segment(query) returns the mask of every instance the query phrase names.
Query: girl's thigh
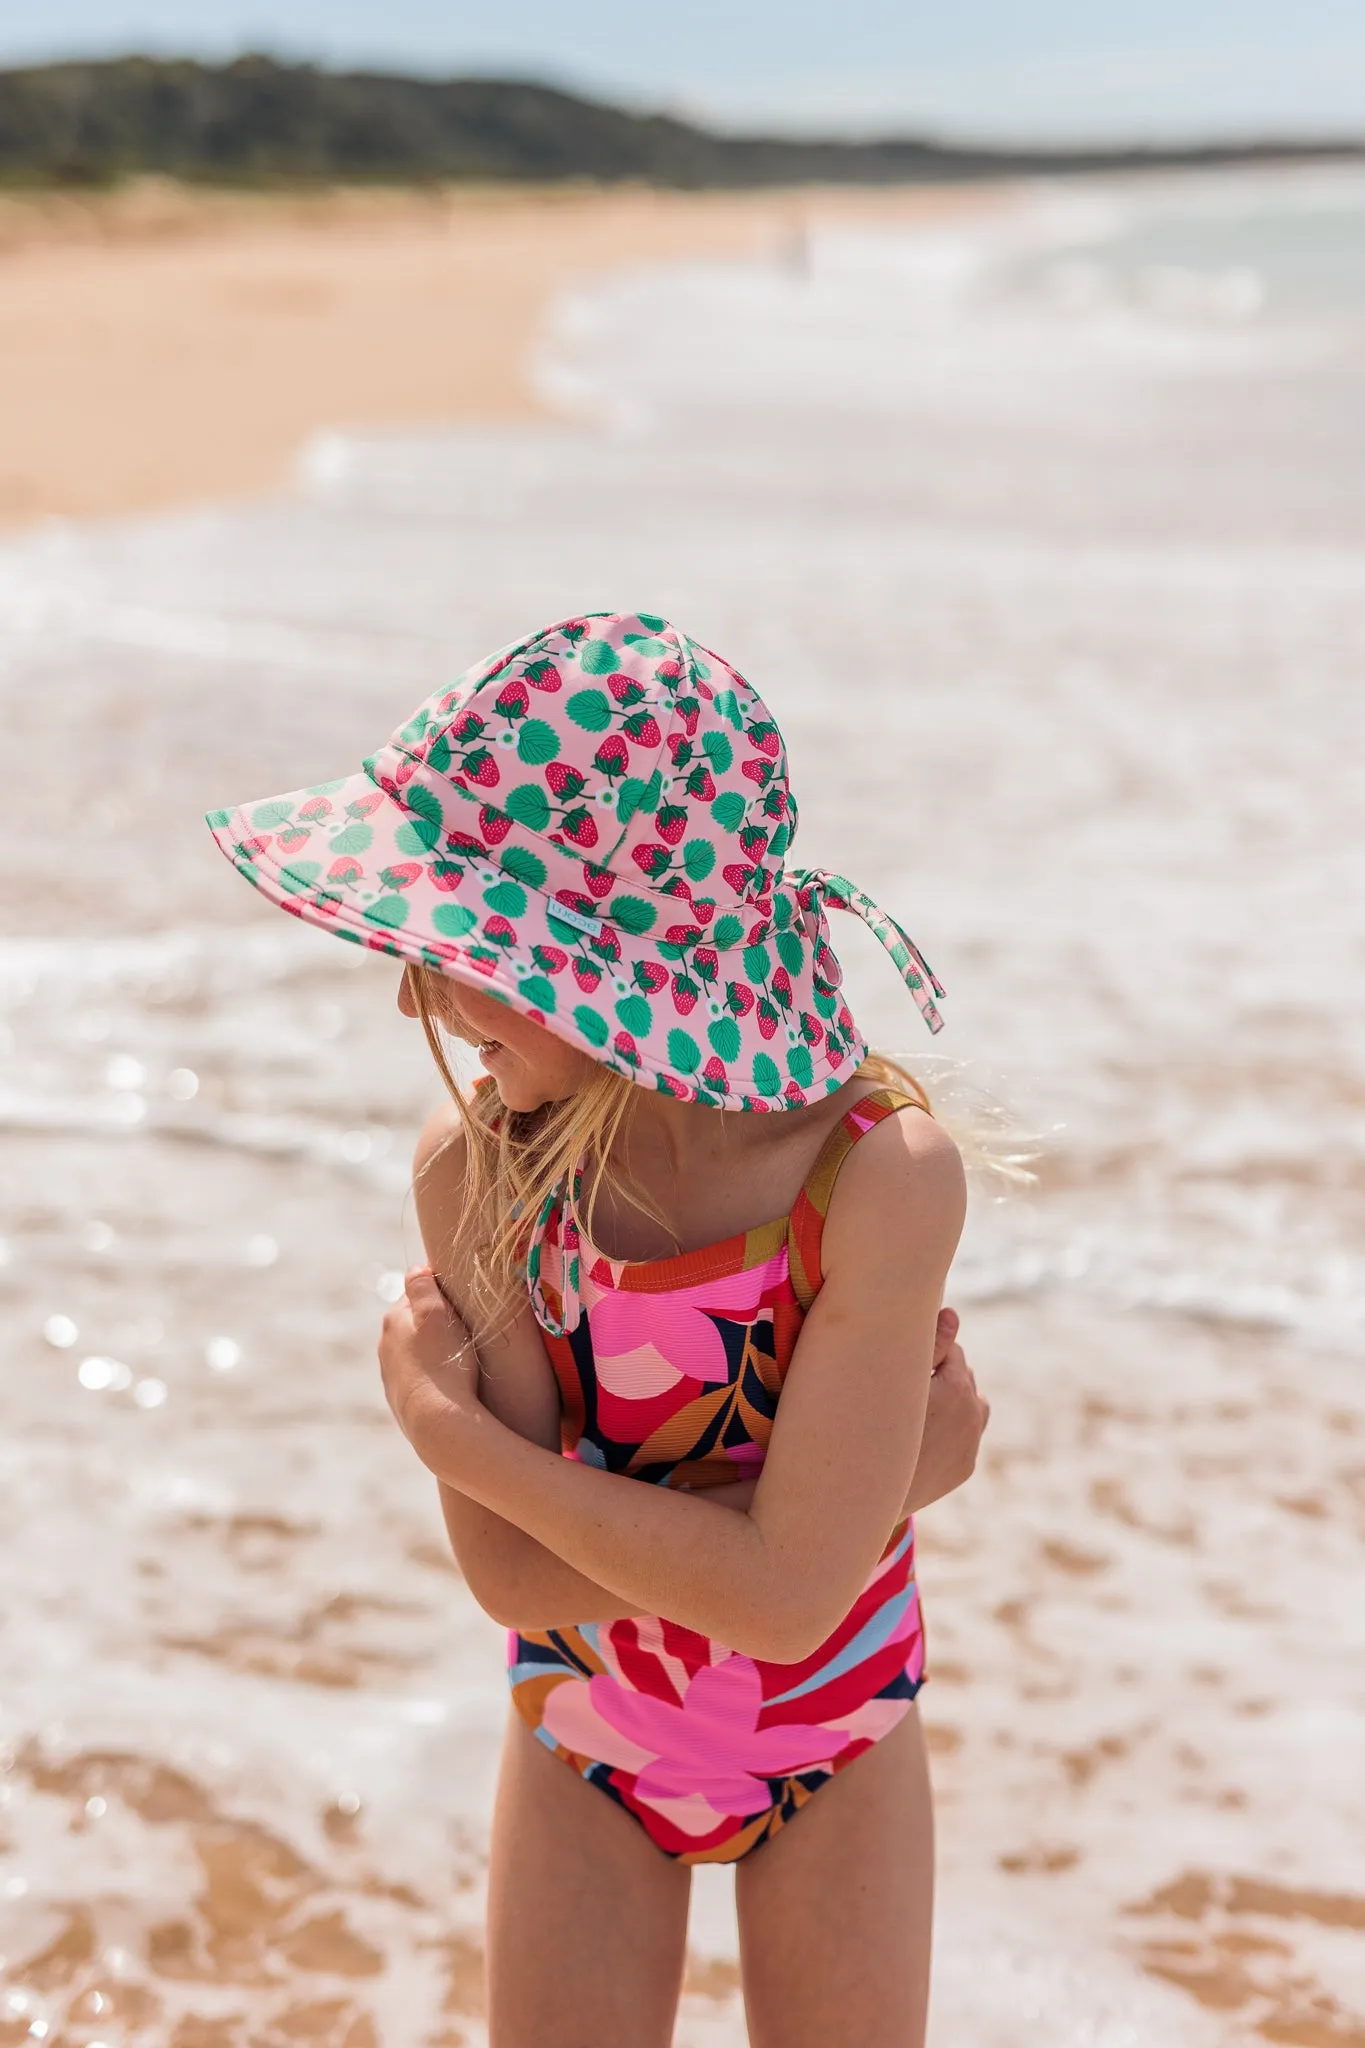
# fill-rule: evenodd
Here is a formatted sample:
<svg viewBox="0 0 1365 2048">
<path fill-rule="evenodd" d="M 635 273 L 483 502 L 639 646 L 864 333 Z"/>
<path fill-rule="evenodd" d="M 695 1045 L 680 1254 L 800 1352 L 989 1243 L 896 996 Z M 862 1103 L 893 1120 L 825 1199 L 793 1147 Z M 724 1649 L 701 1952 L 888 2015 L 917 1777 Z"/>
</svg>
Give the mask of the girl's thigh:
<svg viewBox="0 0 1365 2048">
<path fill-rule="evenodd" d="M 684 1964 L 690 1873 L 656 1849 L 634 1818 L 536 1741 L 514 1708 L 510 1712 L 495 1806 L 490 1863 L 487 1953 L 491 2048 L 666 2048 L 671 2041 Z"/>
<path fill-rule="evenodd" d="M 859 2048 L 922 2048 L 927 2015 L 933 1888 L 933 1814 L 923 1734 L 913 1705 L 902 1724 L 820 1789 L 779 1834 L 740 1862 L 736 1875 L 743 1984 L 752 2048 L 830 2048 L 831 2043 L 857 2043 Z"/>
</svg>

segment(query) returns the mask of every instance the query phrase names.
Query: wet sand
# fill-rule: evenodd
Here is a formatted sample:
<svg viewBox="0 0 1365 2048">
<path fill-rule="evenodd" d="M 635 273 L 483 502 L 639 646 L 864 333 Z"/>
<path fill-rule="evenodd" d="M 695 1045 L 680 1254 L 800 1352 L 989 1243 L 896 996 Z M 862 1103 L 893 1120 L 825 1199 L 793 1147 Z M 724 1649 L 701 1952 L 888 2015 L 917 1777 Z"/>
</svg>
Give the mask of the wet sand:
<svg viewBox="0 0 1365 2048">
<path fill-rule="evenodd" d="M 354 191 L 293 198 L 200 193 L 150 181 L 104 197 L 0 200 L 0 526 L 54 517 L 99 518 L 187 501 L 219 500 L 283 484 L 301 445 L 323 428 L 519 417 L 538 410 L 528 365 L 546 311 L 557 292 L 619 266 L 713 256 L 787 255 L 799 263 L 805 233 L 823 221 L 917 222 L 992 203 L 981 189 L 683 194 L 632 189 L 435 189 L 428 193 Z"/>
</svg>

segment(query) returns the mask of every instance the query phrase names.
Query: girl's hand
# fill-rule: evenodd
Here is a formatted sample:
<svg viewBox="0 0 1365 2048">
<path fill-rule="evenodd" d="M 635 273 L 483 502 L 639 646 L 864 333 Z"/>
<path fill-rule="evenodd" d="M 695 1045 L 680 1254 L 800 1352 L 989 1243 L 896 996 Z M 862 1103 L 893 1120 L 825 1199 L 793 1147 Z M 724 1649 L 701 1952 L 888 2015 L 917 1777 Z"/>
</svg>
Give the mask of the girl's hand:
<svg viewBox="0 0 1365 2048">
<path fill-rule="evenodd" d="M 945 1307 L 938 1318 L 933 1369 L 921 1447 L 906 1504 L 906 1512 L 918 1512 L 963 1484 L 974 1472 L 979 1445 L 990 1415 L 989 1403 L 979 1394 L 973 1373 L 956 1338 L 960 1324 L 956 1311 Z"/>
<path fill-rule="evenodd" d="M 406 1293 L 384 1316 L 378 1352 L 386 1398 L 398 1424 L 423 1461 L 428 1463 L 440 1443 L 448 1442 L 452 1427 L 478 1407 L 478 1358 L 464 1323 L 445 1299 L 430 1268 L 415 1268 L 406 1275 Z"/>
</svg>

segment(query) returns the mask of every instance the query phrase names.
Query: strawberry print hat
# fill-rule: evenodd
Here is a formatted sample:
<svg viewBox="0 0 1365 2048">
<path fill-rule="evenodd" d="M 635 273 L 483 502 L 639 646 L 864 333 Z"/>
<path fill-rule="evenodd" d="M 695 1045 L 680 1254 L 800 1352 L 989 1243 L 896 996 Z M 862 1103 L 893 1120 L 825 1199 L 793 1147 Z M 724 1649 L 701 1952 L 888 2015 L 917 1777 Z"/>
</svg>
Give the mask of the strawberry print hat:
<svg viewBox="0 0 1365 2048">
<path fill-rule="evenodd" d="M 825 912 L 832 907 L 860 915 L 890 952 L 931 1030 L 938 1031 L 941 988 L 902 929 L 842 877 L 786 865 L 797 821 L 781 734 L 760 697 L 738 673 L 659 616 L 641 613 L 572 617 L 502 650 L 429 699 L 356 774 L 208 815 L 221 851 L 263 894 L 286 910 L 343 938 L 478 986 L 636 1082 L 683 1100 L 758 1112 L 803 1106 L 842 1085 L 867 1050 L 843 998 Z"/>
</svg>

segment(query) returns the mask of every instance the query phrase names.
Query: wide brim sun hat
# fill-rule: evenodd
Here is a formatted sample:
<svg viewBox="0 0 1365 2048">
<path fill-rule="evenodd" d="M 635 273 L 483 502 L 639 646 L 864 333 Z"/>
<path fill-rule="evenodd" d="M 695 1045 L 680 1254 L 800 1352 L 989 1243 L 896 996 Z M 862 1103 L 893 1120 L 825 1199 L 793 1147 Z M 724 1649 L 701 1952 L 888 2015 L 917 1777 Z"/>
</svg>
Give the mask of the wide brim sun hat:
<svg viewBox="0 0 1365 2048">
<path fill-rule="evenodd" d="M 755 690 L 728 664 L 657 615 L 596 613 L 570 618 L 503 649 L 430 698 L 356 774 L 208 814 L 221 851 L 270 901 L 337 936 L 482 989 L 630 1079 L 679 1099 L 756 1112 L 806 1106 L 840 1087 L 868 1050 L 844 999 L 826 914 L 833 907 L 858 914 L 885 944 L 933 1031 L 942 990 L 902 928 L 843 877 L 788 865 L 797 819 L 780 730 Z"/>
</svg>

